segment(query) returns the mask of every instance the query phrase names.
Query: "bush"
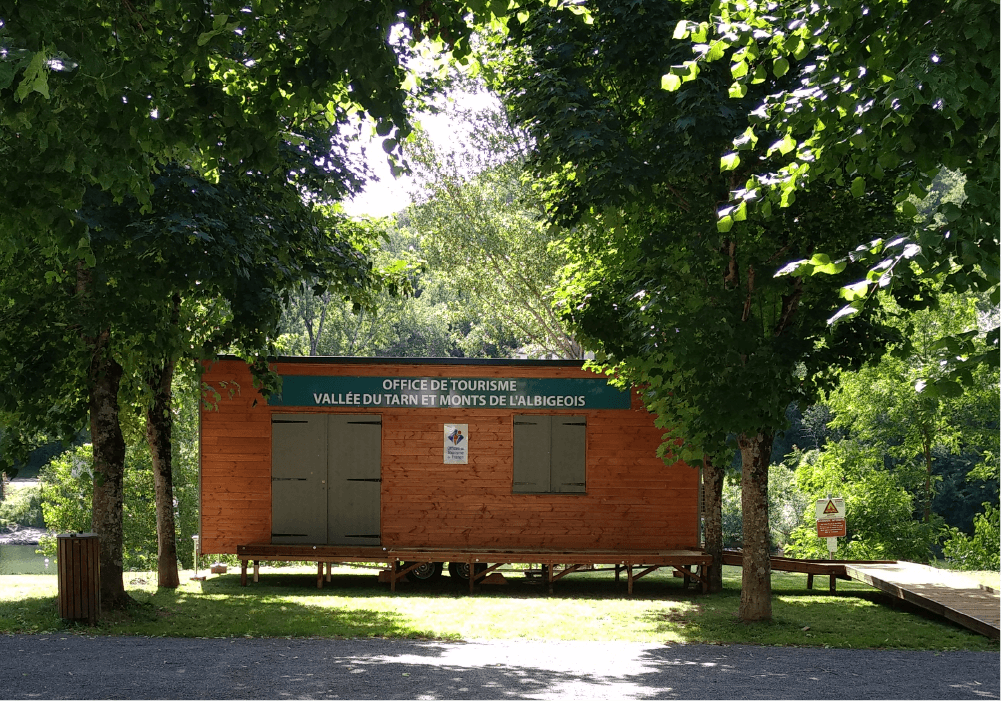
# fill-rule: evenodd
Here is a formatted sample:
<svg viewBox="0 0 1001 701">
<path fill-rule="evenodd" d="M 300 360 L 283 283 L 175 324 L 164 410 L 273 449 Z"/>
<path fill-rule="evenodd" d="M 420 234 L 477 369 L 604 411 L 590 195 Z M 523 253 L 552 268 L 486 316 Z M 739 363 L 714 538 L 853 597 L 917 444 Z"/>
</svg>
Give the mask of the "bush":
<svg viewBox="0 0 1001 701">
<path fill-rule="evenodd" d="M 39 486 L 32 485 L 12 487 L 9 483 L 6 487 L 4 500 L 0 502 L 0 528 L 6 528 L 13 525 L 41 528 L 45 526 L 41 503 L 41 491 Z"/>
<path fill-rule="evenodd" d="M 743 542 L 740 476 L 727 474 L 724 480 L 722 498 L 722 539 L 724 548 L 737 548 L 742 547 Z"/>
<path fill-rule="evenodd" d="M 829 495 L 845 498 L 847 537 L 839 538 L 836 556 L 841 559 L 878 559 L 927 561 L 937 538 L 939 520 L 925 523 L 914 518 L 913 496 L 905 486 L 914 481 L 913 476 L 902 470 L 887 470 L 883 468 L 883 453 L 876 448 L 860 445 L 851 441 L 827 444 L 823 451 L 811 451 L 802 454 L 796 473 L 797 483 L 811 499 L 803 515 L 803 524 L 794 530 L 787 550 L 792 557 L 822 558 L 827 556 L 826 540 L 816 536 L 814 502 Z"/>
<path fill-rule="evenodd" d="M 943 555 L 949 563 L 963 570 L 1001 570 L 1001 510 L 995 505 L 984 503 L 984 512 L 974 517 L 974 533 L 972 537 L 963 533 L 957 528 L 946 528 L 946 539 L 943 545 Z"/>
<path fill-rule="evenodd" d="M 69 450 L 57 457 L 42 469 L 42 509 L 47 526 L 52 533 L 92 531 L 93 455 L 90 443 Z M 175 399 L 177 405 L 173 435 L 173 479 L 176 533 L 178 558 L 183 568 L 193 567 L 193 552 L 191 536 L 197 533 L 198 517 L 197 394 L 193 387 L 175 386 Z M 151 571 L 157 568 L 157 546 L 154 477 L 148 446 L 144 440 L 137 440 L 127 447 L 126 454 L 123 515 L 124 545 L 123 563 L 126 570 Z M 56 544 L 53 534 L 40 538 L 40 548 L 45 555 L 55 556 Z"/>
<path fill-rule="evenodd" d="M 769 505 L 769 522 L 772 549 L 776 551 L 784 550 L 793 531 L 800 525 L 805 506 L 810 499 L 798 488 L 794 471 L 783 463 L 769 465 L 768 493 Z M 740 475 L 727 475 L 724 482 L 722 501 L 722 522 L 723 544 L 725 548 L 741 547 L 743 542 Z"/>
<path fill-rule="evenodd" d="M 40 550 L 52 558 L 56 553 L 55 533 L 92 531 L 93 458 L 92 445 L 88 443 L 65 452 L 43 468 L 41 474 L 44 516 L 51 534 L 40 539 Z M 123 563 L 126 570 L 155 570 L 157 548 L 153 500 L 152 477 L 148 456 L 133 447 L 128 447 L 126 457 L 123 514 L 124 545 Z"/>
</svg>

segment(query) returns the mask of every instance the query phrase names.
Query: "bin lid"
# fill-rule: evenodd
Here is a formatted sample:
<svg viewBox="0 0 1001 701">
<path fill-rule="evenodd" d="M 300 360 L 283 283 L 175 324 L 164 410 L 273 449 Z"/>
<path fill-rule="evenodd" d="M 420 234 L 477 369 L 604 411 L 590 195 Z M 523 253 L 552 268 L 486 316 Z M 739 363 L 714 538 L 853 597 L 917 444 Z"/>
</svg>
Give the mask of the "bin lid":
<svg viewBox="0 0 1001 701">
<path fill-rule="evenodd" d="M 81 538 L 99 538 L 98 534 L 91 532 L 85 533 L 67 533 L 59 534 L 55 537 L 58 539 Z"/>
</svg>

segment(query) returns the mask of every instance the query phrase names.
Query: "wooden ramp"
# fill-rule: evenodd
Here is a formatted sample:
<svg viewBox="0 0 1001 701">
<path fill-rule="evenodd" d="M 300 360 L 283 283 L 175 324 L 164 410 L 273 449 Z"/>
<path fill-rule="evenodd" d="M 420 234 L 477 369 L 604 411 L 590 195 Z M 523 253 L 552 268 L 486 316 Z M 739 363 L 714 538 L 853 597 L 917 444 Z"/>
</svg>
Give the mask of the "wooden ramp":
<svg viewBox="0 0 1001 701">
<path fill-rule="evenodd" d="M 856 579 L 993 639 L 998 639 L 1001 622 L 1001 600 L 997 591 L 986 587 L 960 573 L 904 561 L 804 560 L 772 556 L 771 570 L 808 573 L 808 588 L 812 588 L 814 575 L 826 575 L 830 577 L 830 591 L 836 591 L 836 579 Z M 742 566 L 742 554 L 738 551 L 729 550 L 723 552 L 723 564 Z"/>
<path fill-rule="evenodd" d="M 993 639 L 998 639 L 1001 622 L 1001 605 L 998 592 L 991 590 L 960 574 L 910 562 L 900 561 L 892 563 L 867 564 L 844 562 L 845 570 L 849 577 L 866 583 L 896 597 L 916 605 Z"/>
</svg>

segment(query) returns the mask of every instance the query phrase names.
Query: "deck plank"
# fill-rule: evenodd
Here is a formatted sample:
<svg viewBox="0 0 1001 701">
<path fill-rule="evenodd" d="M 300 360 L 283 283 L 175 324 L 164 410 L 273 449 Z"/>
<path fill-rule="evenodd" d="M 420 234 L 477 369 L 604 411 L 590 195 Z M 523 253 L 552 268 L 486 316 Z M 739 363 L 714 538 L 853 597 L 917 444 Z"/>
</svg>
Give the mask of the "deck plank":
<svg viewBox="0 0 1001 701">
<path fill-rule="evenodd" d="M 998 639 L 1001 631 L 1001 609 L 998 592 L 983 587 L 970 578 L 958 573 L 909 562 L 900 561 L 895 563 L 877 564 L 846 564 L 846 573 L 854 579 L 864 582 L 896 597 L 914 604 L 993 639 Z"/>
</svg>

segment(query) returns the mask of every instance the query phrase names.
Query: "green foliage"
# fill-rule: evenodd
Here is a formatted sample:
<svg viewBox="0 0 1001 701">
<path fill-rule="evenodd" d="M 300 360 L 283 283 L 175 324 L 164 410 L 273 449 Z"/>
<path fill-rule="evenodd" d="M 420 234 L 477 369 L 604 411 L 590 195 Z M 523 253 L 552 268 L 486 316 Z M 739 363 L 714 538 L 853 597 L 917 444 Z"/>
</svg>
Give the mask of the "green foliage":
<svg viewBox="0 0 1001 701">
<path fill-rule="evenodd" d="M 365 254 L 356 247 L 349 225 L 342 217 L 320 217 L 304 203 L 295 185 L 258 174 L 221 171 L 219 183 L 211 183 L 181 166 L 169 165 L 151 182 L 146 211 L 131 197 L 118 204 L 98 190 L 89 190 L 85 206 L 73 218 L 88 223 L 94 260 L 90 267 L 80 263 L 68 271 L 60 254 L 50 255 L 37 243 L 0 255 L 3 283 L 0 287 L 1 375 L 0 410 L 7 412 L 4 459 L 22 456 L 34 436 L 50 433 L 69 440 L 83 427 L 89 408 L 88 370 L 99 338 L 131 375 L 143 378 L 148 368 L 178 357 L 208 357 L 232 344 L 249 352 L 265 348 L 277 325 L 285 296 L 305 278 L 319 277 L 343 294 L 356 295 L 373 280 Z M 288 150 L 288 166 L 297 168 L 300 184 L 316 183 L 329 175 L 325 165 L 313 165 L 312 151 Z M 339 185 L 350 190 L 352 179 Z"/>
<path fill-rule="evenodd" d="M 943 554 L 947 562 L 963 570 L 1001 570 L 1001 511 L 996 504 L 984 503 L 982 512 L 974 517 L 974 534 L 970 536 L 955 528 L 949 528 L 943 546 Z"/>
<path fill-rule="evenodd" d="M 989 475 L 989 466 L 996 466 L 999 448 L 998 407 L 998 370 L 984 365 L 972 369 L 967 386 L 962 389 L 945 378 L 956 352 L 940 340 L 944 336 L 968 336 L 974 348 L 986 346 L 976 295 L 939 294 L 934 307 L 906 314 L 891 300 L 882 301 L 904 334 L 903 344 L 891 348 L 885 356 L 853 373 L 842 373 L 837 389 L 831 392 L 825 404 L 835 413 L 831 424 L 856 440 L 883 452 L 887 467 L 901 472 L 902 484 L 913 494 L 921 517 L 931 521 L 933 513 L 944 518 L 948 525 L 970 533 L 977 503 L 997 498 L 997 477 Z"/>
<path fill-rule="evenodd" d="M 65 452 L 45 466 L 41 474 L 41 506 L 49 534 L 41 539 L 40 548 L 48 556 L 53 557 L 57 551 L 54 534 L 91 531 L 91 507 L 93 488 L 93 460 L 91 444 L 87 443 Z M 198 431 L 197 394 L 189 381 L 181 380 L 175 387 L 175 395 L 178 399 L 175 415 L 173 451 L 173 487 L 175 502 L 175 524 L 179 544 L 178 556 L 182 565 L 190 568 L 193 563 L 193 549 L 189 546 L 192 536 L 198 532 Z M 157 570 L 157 543 L 152 464 L 148 447 L 138 430 L 126 451 L 124 518 L 124 566 L 126 570 Z"/>
<path fill-rule="evenodd" d="M 924 562 L 930 558 L 932 545 L 937 541 L 938 520 L 927 523 L 914 519 L 914 499 L 908 488 L 909 476 L 906 470 L 886 470 L 883 463 L 883 454 L 879 449 L 846 440 L 828 446 L 822 451 L 809 451 L 800 454 L 796 472 L 796 483 L 810 501 L 803 513 L 803 524 L 792 532 L 786 552 L 793 557 L 823 558 L 828 555 L 826 539 L 816 537 L 815 520 L 815 500 L 829 496 L 842 496 L 845 500 L 847 527 L 847 537 L 838 539 L 838 549 L 834 557 L 841 559 L 898 559 Z"/>
<path fill-rule="evenodd" d="M 567 253 L 559 246 L 566 232 L 546 224 L 538 197 L 523 179 L 526 136 L 509 123 L 505 110 L 493 103 L 482 109 L 466 109 L 454 104 L 446 108 L 458 134 L 446 147 L 432 143 L 428 135 L 419 131 L 404 146 L 415 175 L 414 203 L 398 216 L 394 227 L 385 221 L 369 223 L 383 245 L 370 256 L 377 270 L 395 270 L 406 278 L 405 295 L 377 292 L 357 306 L 328 293 L 310 294 L 307 286 L 291 297 L 283 322 L 282 352 L 329 355 L 364 355 L 410 357 L 508 357 L 521 352 L 533 357 L 580 357 L 581 351 L 552 309 L 553 289 Z M 483 98 L 483 87 L 464 78 L 457 84 Z"/>
<path fill-rule="evenodd" d="M 797 483 L 795 470 L 782 463 L 775 463 L 769 466 L 768 483 L 768 518 L 771 535 L 770 543 L 773 551 L 784 552 L 794 531 L 802 525 L 807 506 L 812 504 L 811 498 L 800 489 Z M 727 474 L 723 489 L 722 521 L 723 527 L 723 546 L 727 548 L 741 547 L 743 542 L 743 532 L 740 483 L 739 475 Z"/>
<path fill-rule="evenodd" d="M 873 266 L 862 282 L 845 290 L 850 312 L 861 305 L 867 293 L 894 284 L 911 285 L 914 269 L 926 276 L 943 278 L 948 290 L 991 292 L 993 304 L 998 304 L 999 236 L 999 103 L 999 8 L 993 0 L 954 0 L 938 3 L 895 2 L 867 3 L 862 0 L 786 1 L 764 5 L 736 0 L 722 0 L 690 21 L 679 22 L 673 38 L 690 41 L 694 55 L 665 71 L 665 88 L 679 92 L 729 63 L 731 95 L 743 98 L 774 75 L 785 80 L 750 104 L 750 128 L 733 141 L 734 151 L 752 150 L 757 142 L 768 142 L 782 156 L 758 162 L 734 191 L 732 203 L 748 202 L 765 213 L 792 203 L 797 195 L 823 181 L 859 194 L 857 189 L 880 180 L 893 193 L 903 215 L 912 218 L 918 210 L 908 196 L 925 197 L 943 166 L 965 177 L 963 203 L 936 197 L 936 214 L 905 236 L 861 238 L 854 255 L 867 257 Z M 974 360 L 997 365 L 997 331 L 991 332 L 991 351 Z M 829 255 L 841 257 L 853 248 L 823 247 Z"/>
<path fill-rule="evenodd" d="M 832 433 L 819 450 L 796 454 L 803 477 L 799 485 L 814 497 L 852 495 L 848 519 L 850 535 L 844 552 L 867 553 L 874 557 L 925 559 L 936 545 L 940 522 L 949 526 L 947 534 L 959 548 L 973 542 L 967 534 L 973 532 L 976 503 L 997 498 L 997 477 L 989 472 L 998 462 L 998 371 L 983 365 L 971 371 L 972 383 L 960 394 L 932 390 L 933 383 L 947 372 L 955 356 L 940 339 L 944 336 L 970 335 L 972 344 L 985 344 L 976 295 L 937 294 L 934 306 L 908 313 L 889 297 L 882 300 L 889 322 L 901 331 L 900 343 L 889 346 L 887 354 L 854 372 L 841 372 L 837 386 L 814 411 L 827 410 Z M 823 543 L 814 536 L 812 515 L 808 514 L 792 548 L 793 552 L 823 554 Z M 861 508 L 861 503 L 873 503 L 877 508 Z"/>
<path fill-rule="evenodd" d="M 769 524 L 772 534 L 773 547 L 784 551 L 793 533 L 802 523 L 804 514 L 812 503 L 811 497 L 802 490 L 797 482 L 795 470 L 784 463 L 770 465 L 768 490 L 769 506 Z"/>
<path fill-rule="evenodd" d="M 467 348 L 467 334 L 462 333 L 460 311 L 465 308 L 456 292 L 445 285 L 436 271 L 429 269 L 422 258 L 417 237 L 387 221 L 371 222 L 382 241 L 381 248 L 371 251 L 371 259 L 378 271 L 395 270 L 394 275 L 405 277 L 405 282 L 397 286 L 404 294 L 386 288 L 373 290 L 360 305 L 333 295 L 329 290 L 317 295 L 308 284 L 291 296 L 282 319 L 281 336 L 276 345 L 280 352 L 289 354 L 396 357 L 444 357 L 455 356 L 484 357 L 476 348 Z"/>
<path fill-rule="evenodd" d="M 567 324 L 604 367 L 622 381 L 649 387 L 645 398 L 672 439 L 681 439 L 681 458 L 698 463 L 706 455 L 718 464 L 728 464 L 736 435 L 784 428 L 786 407 L 793 401 L 809 404 L 837 366 L 855 366 L 879 348 L 886 331 L 874 307 L 830 332 L 826 325 L 842 284 L 865 269 L 852 261 L 816 263 L 832 274 L 795 279 L 776 275 L 789 258 L 812 259 L 814 248 L 855 246 L 860 231 L 888 234 L 900 228 L 890 196 L 877 185 L 869 185 L 862 200 L 823 186 L 801 194 L 795 205 L 768 218 L 751 215 L 745 206 L 733 207 L 728 216 L 743 225 L 724 232 L 717 227 L 716 206 L 735 185 L 734 175 L 715 166 L 734 138 L 748 129 L 748 115 L 726 93 L 730 78 L 712 66 L 674 95 L 649 76 L 688 49 L 680 45 L 664 46 L 663 37 L 684 12 L 697 12 L 695 6 L 653 1 L 629 4 L 610 2 L 592 5 L 593 24 L 557 14 L 533 16 L 520 30 L 517 60 L 503 70 L 505 90 L 516 114 L 536 137 L 532 165 L 552 215 L 563 223 L 591 225 L 575 235 L 557 303 Z M 754 155 L 766 158 L 764 144 Z"/>
<path fill-rule="evenodd" d="M 360 112 L 370 118 L 377 133 L 395 143 L 408 134 L 404 62 L 411 56 L 410 39 L 427 37 L 441 52 L 446 42 L 457 57 L 469 53 L 470 22 L 491 20 L 489 7 L 454 4 L 428 9 L 391 2 L 269 2 L 256 5 L 220 0 L 208 4 L 142 1 L 106 7 L 76 0 L 57 0 L 42 4 L 0 3 L 0 149 L 8 166 L 0 176 L 0 191 L 18 206 L 0 208 L 0 230 L 12 232 L 15 247 L 37 239 L 47 251 L 61 251 L 70 262 L 92 258 L 86 227 L 72 220 L 88 188 L 97 187 L 119 199 L 128 193 L 147 204 L 150 183 L 161 163 L 179 159 L 202 174 L 214 174 L 224 163 L 269 174 L 278 169 L 280 145 L 304 123 L 318 119 L 329 127 Z"/>
<path fill-rule="evenodd" d="M 504 345 L 511 336 L 519 340 L 529 357 L 582 358 L 581 348 L 564 327 L 552 305 L 558 269 L 566 262 L 566 251 L 559 245 L 567 233 L 545 222 L 544 207 L 525 176 L 525 155 L 531 145 L 527 135 L 512 124 L 508 110 L 496 103 L 479 110 L 448 108 L 459 134 L 446 147 L 433 143 L 429 136 L 421 132 L 404 148 L 412 163 L 417 187 L 413 203 L 401 218 L 402 225 L 419 239 L 419 247 L 441 284 L 448 286 L 467 308 L 474 334 L 486 345 Z M 459 83 L 471 95 L 492 97 L 481 85 L 466 82 Z"/>
<path fill-rule="evenodd" d="M 722 547 L 727 548 L 741 548 L 743 543 L 743 531 L 740 486 L 739 478 L 735 478 L 731 475 L 727 475 L 724 481 L 722 496 Z"/>
<path fill-rule="evenodd" d="M 91 444 L 87 443 L 63 453 L 44 467 L 41 475 L 43 510 L 47 526 L 51 533 L 88 532 L 92 531 L 90 518 L 93 489 L 93 457 Z M 41 551 L 51 557 L 56 553 L 56 540 L 51 534 L 40 541 Z"/>
<path fill-rule="evenodd" d="M 13 487 L 6 483 L 0 491 L 0 529 L 15 525 L 43 528 L 45 525 L 41 504 L 41 495 L 40 488 L 33 485 Z"/>
</svg>

